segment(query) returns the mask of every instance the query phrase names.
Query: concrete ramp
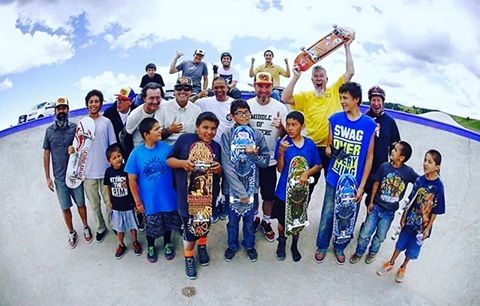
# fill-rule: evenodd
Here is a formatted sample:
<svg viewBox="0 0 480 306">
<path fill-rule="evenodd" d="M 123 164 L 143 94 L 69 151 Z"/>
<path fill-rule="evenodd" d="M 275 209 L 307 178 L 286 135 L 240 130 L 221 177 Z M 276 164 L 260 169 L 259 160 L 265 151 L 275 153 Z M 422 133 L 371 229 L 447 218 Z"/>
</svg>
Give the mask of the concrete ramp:
<svg viewBox="0 0 480 306">
<path fill-rule="evenodd" d="M 114 253 L 117 243 L 111 230 L 102 245 L 95 242 L 86 245 L 81 234 L 81 223 L 74 209 L 74 223 L 80 238 L 76 249 L 71 250 L 67 243 L 67 234 L 55 194 L 47 189 L 42 166 L 42 145 L 46 124 L 4 135 L 0 140 L 0 200 L 0 232 L 1 236 L 0 261 L 0 305 L 171 305 L 175 304 L 202 305 L 245 305 L 249 304 L 292 305 L 444 305 L 480 305 L 480 286 L 477 260 L 480 254 L 480 189 L 479 160 L 480 143 L 475 133 L 469 138 L 447 131 L 406 121 L 406 116 L 397 119 L 402 138 L 413 146 L 413 155 L 408 164 L 421 174 L 424 153 L 431 148 L 439 150 L 443 156 L 441 175 L 446 191 L 446 214 L 438 217 L 434 226 L 432 237 L 426 241 L 418 260 L 411 262 L 404 283 L 398 285 L 394 280 L 394 272 L 379 278 L 375 272 L 381 263 L 390 257 L 395 243 L 387 237 L 374 263 L 367 265 L 362 261 L 352 266 L 348 261 L 342 266 L 336 265 L 330 249 L 324 264 L 314 263 L 315 242 L 324 190 L 324 182 L 319 183 L 314 193 L 309 210 L 310 226 L 305 229 L 300 238 L 300 250 L 303 256 L 299 263 L 293 263 L 289 249 L 291 239 L 288 240 L 287 259 L 281 263 L 274 258 L 277 243 L 268 243 L 261 234 L 257 233 L 257 248 L 260 259 L 255 263 L 249 262 L 244 250 L 240 250 L 234 260 L 228 263 L 223 260 L 223 253 L 226 247 L 226 221 L 220 221 L 213 226 L 208 245 L 211 261 L 208 267 L 198 267 L 198 280 L 190 281 L 185 278 L 181 237 L 175 232 L 174 241 L 177 248 L 177 257 L 172 261 L 166 261 L 163 256 L 154 265 L 146 261 L 145 253 L 140 257 L 134 256 L 128 237 L 129 250 L 122 260 L 115 260 Z M 365 207 L 362 203 L 357 230 L 365 215 Z M 352 253 L 356 244 L 354 240 L 346 251 L 348 258 Z M 161 256 L 164 248 L 161 239 L 157 239 L 157 247 Z M 90 224 L 95 228 L 95 222 L 88 206 Z M 139 233 L 140 240 L 145 248 L 145 233 Z M 404 259 L 402 254 L 397 263 L 396 269 Z"/>
</svg>

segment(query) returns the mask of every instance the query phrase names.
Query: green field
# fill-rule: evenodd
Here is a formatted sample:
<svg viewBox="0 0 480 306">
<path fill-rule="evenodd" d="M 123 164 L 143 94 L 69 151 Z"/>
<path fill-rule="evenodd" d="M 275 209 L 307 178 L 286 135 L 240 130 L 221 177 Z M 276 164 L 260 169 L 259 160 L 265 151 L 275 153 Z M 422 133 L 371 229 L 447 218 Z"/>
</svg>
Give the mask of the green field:
<svg viewBox="0 0 480 306">
<path fill-rule="evenodd" d="M 465 128 L 480 133 L 480 120 L 473 119 L 469 118 L 459 117 L 461 116 L 450 115 L 454 120 Z"/>
</svg>

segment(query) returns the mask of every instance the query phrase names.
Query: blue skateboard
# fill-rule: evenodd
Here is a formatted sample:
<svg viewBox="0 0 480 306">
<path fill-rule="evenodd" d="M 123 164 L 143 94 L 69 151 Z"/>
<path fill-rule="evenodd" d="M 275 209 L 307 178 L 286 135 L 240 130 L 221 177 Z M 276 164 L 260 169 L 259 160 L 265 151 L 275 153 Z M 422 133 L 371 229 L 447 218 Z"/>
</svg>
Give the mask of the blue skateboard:
<svg viewBox="0 0 480 306">
<path fill-rule="evenodd" d="M 335 195 L 335 197 L 333 227 L 333 241 L 337 244 L 341 244 L 348 243 L 353 237 L 356 219 L 357 209 L 357 203 L 353 202 L 357 191 L 356 180 L 354 176 L 350 174 L 344 174 L 338 180 Z"/>
</svg>

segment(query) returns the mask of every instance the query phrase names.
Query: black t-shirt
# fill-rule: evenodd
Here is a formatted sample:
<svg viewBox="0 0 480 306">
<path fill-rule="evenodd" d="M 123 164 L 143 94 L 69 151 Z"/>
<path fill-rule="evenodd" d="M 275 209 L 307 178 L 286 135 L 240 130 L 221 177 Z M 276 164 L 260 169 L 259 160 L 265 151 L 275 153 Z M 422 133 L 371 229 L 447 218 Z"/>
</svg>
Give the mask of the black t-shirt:
<svg viewBox="0 0 480 306">
<path fill-rule="evenodd" d="M 111 192 L 112 198 L 112 209 L 119 211 L 127 211 L 132 209 L 134 205 L 134 200 L 129 188 L 128 181 L 128 174 L 124 170 L 124 165 L 122 165 L 120 169 L 116 170 L 112 167 L 107 168 L 105 173 L 104 180 L 104 185 L 108 186 Z"/>
<path fill-rule="evenodd" d="M 165 85 L 163 79 L 160 74 L 155 73 L 153 79 L 148 76 L 148 74 L 145 74 L 142 78 L 140 85 L 141 88 L 143 88 L 146 84 L 150 82 L 154 82 L 158 83 L 161 87 L 164 87 Z"/>
<path fill-rule="evenodd" d="M 182 169 L 174 169 L 177 195 L 177 207 L 178 211 L 181 216 L 188 216 L 187 191 L 187 172 Z M 184 160 L 188 159 L 191 145 L 195 142 L 200 140 L 197 134 L 188 133 L 180 136 L 175 143 L 170 154 L 167 158 L 174 157 L 180 160 Z M 221 165 L 221 149 L 219 144 L 212 140 L 210 144 L 213 152 L 213 160 L 219 162 Z M 217 174 L 213 174 L 213 206 L 220 191 L 220 178 Z"/>
</svg>

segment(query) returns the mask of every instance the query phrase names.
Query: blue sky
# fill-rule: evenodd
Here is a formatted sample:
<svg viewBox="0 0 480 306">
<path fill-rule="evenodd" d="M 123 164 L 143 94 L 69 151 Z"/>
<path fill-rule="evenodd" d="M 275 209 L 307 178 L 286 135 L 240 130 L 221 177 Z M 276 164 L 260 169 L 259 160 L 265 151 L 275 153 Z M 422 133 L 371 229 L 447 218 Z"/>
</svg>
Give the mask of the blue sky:
<svg viewBox="0 0 480 306">
<path fill-rule="evenodd" d="M 182 59 L 191 59 L 193 51 L 198 47 L 206 50 L 205 62 L 211 67 L 222 51 L 229 50 L 233 55 L 233 63 L 240 71 L 241 89 L 249 89 L 248 67 L 252 57 L 256 57 L 256 65 L 263 62 L 262 52 L 268 48 L 275 52 L 274 63 L 284 66 L 284 57 L 292 63 L 301 46 L 308 46 L 330 31 L 333 24 L 351 27 L 357 32 L 355 41 L 351 46 L 356 72 L 353 80 L 361 83 L 365 94 L 370 86 L 377 84 L 386 89 L 387 101 L 436 109 L 459 115 L 480 118 L 480 4 L 476 1 L 456 1 L 454 5 L 447 1 L 278 1 L 188 1 L 177 2 L 171 1 L 2 1 L 0 5 L 0 33 L 3 38 L 3 47 L 0 51 L 0 130 L 16 123 L 18 117 L 39 102 L 55 100 L 57 96 L 64 95 L 68 97 L 73 108 L 83 107 L 85 93 L 94 88 L 102 90 L 109 101 L 122 86 L 131 86 L 136 92 L 147 62 L 154 62 L 170 88 L 176 76 L 168 74 L 168 69 L 177 49 L 185 54 Z M 332 82 L 345 71 L 344 51 L 340 49 L 322 61 Z M 309 90 L 311 86 L 307 71 L 297 86 L 297 90 Z M 289 80 L 284 78 L 281 85 L 286 86 Z"/>
</svg>

